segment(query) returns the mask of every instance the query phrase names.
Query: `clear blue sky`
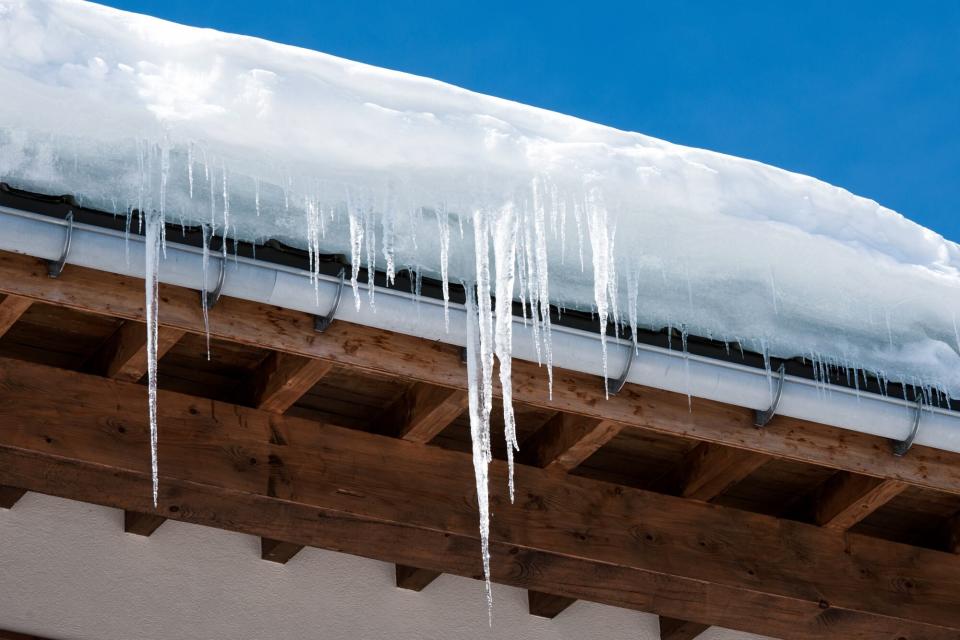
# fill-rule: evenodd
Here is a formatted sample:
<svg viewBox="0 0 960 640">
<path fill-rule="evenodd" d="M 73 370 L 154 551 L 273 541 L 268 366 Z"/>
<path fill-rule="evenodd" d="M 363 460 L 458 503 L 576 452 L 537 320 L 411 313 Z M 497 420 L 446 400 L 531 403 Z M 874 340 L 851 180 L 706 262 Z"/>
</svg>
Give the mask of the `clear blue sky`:
<svg viewBox="0 0 960 640">
<path fill-rule="evenodd" d="M 438 79 L 457 85 L 681 143 L 743 156 L 815 176 L 880 202 L 960 242 L 960 0 L 711 1 L 592 2 L 522 0 L 502 1 L 311 0 L 106 0 L 106 4 L 190 24 L 262 37 Z"/>
</svg>

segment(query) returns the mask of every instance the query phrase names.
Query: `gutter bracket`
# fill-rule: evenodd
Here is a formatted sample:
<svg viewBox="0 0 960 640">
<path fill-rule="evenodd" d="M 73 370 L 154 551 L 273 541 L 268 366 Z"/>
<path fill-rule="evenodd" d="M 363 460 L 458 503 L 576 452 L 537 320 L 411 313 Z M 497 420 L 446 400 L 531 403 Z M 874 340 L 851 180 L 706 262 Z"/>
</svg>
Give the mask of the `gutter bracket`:
<svg viewBox="0 0 960 640">
<path fill-rule="evenodd" d="M 917 399 L 912 429 L 906 439 L 900 440 L 891 440 L 892 454 L 897 457 L 904 457 L 911 448 L 916 436 L 919 431 L 923 407 L 923 401 L 922 396 Z"/>
<path fill-rule="evenodd" d="M 314 316 L 314 331 L 318 333 L 323 333 L 331 326 L 340 305 L 343 290 L 345 282 L 345 268 L 342 266 L 338 274 L 339 278 L 338 288 L 331 308 L 327 315 L 323 316 L 317 315 Z"/>
<path fill-rule="evenodd" d="M 226 263 L 226 255 L 220 261 L 220 266 L 217 283 L 213 291 L 201 292 L 202 300 L 208 310 L 214 307 L 220 299 L 225 277 Z"/>
<path fill-rule="evenodd" d="M 614 381 L 612 385 L 609 378 L 604 378 L 604 386 L 607 397 L 616 395 L 621 392 L 625 385 L 636 354 L 636 345 L 629 345 L 629 354 L 627 362 L 619 378 Z"/>
<path fill-rule="evenodd" d="M 755 410 L 755 427 L 760 428 L 767 426 L 776 414 L 782 395 L 785 378 L 785 363 L 782 362 L 778 370 L 778 381 L 776 390 L 772 404 L 767 410 Z"/>
<path fill-rule="evenodd" d="M 61 275 L 65 265 L 71 245 L 74 220 L 73 210 L 70 210 L 65 217 L 67 224 L 66 235 L 61 255 L 58 260 L 47 260 L 48 272 L 48 277 L 55 279 Z"/>
</svg>

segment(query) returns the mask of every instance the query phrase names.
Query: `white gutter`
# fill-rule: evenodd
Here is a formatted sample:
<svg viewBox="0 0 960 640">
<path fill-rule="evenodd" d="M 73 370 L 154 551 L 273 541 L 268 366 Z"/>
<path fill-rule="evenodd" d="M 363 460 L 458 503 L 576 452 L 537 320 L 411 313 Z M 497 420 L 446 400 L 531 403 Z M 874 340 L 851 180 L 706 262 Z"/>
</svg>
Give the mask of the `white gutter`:
<svg viewBox="0 0 960 640">
<path fill-rule="evenodd" d="M 758 410 L 769 408 L 776 381 L 760 369 L 641 344 L 626 381 Z M 777 414 L 898 440 L 906 438 L 912 429 L 915 411 L 914 403 L 836 386 L 826 386 L 807 379 L 786 376 Z M 338 286 L 338 279 L 321 275 L 316 286 L 307 271 L 231 256 L 227 261 L 222 295 L 323 315 L 331 308 Z M 465 307 L 451 303 L 449 311 L 449 332 L 445 328 L 443 302 L 388 289 L 376 290 L 375 311 L 367 305 L 366 286 L 360 284 L 362 304 L 358 311 L 348 290 L 337 314 L 338 319 L 461 346 L 465 345 Z M 126 238 L 123 232 L 75 223 L 66 268 L 71 264 L 134 277 L 144 278 L 144 239 L 134 234 Z M 0 249 L 55 261 L 61 256 L 66 235 L 66 222 L 0 205 Z M 599 335 L 556 325 L 552 328 L 554 366 L 600 376 L 603 372 Z M 161 282 L 202 290 L 202 250 L 170 242 L 158 276 Z M 915 443 L 960 453 L 960 414 L 936 408 L 924 409 Z M 513 356 L 536 363 L 537 359 L 531 328 L 515 318 L 513 329 Z M 630 342 L 609 340 L 609 377 L 617 378 L 628 360 Z M 210 256 L 206 288 L 213 290 L 219 271 L 219 256 Z"/>
</svg>

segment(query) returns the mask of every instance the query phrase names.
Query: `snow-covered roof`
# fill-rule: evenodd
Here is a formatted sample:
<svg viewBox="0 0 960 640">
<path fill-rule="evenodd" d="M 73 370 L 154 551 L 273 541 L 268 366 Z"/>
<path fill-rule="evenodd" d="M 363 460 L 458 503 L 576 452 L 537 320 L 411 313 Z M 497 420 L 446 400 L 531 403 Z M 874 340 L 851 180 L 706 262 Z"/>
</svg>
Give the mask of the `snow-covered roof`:
<svg viewBox="0 0 960 640">
<path fill-rule="evenodd" d="M 0 179 L 40 191 L 72 193 L 88 205 L 123 212 L 132 207 L 161 209 L 167 220 L 204 223 L 244 239 L 275 238 L 316 251 L 348 253 L 354 266 L 373 263 L 389 272 L 406 266 L 453 281 L 473 282 L 533 304 L 597 310 L 602 317 L 653 328 L 671 326 L 685 332 L 731 341 L 776 357 L 806 356 L 824 365 L 861 368 L 885 377 L 960 393 L 960 363 L 956 316 L 960 306 L 959 246 L 874 202 L 817 180 L 745 159 L 678 145 L 465 90 L 444 83 L 253 38 L 188 27 L 75 0 L 0 0 Z"/>
</svg>

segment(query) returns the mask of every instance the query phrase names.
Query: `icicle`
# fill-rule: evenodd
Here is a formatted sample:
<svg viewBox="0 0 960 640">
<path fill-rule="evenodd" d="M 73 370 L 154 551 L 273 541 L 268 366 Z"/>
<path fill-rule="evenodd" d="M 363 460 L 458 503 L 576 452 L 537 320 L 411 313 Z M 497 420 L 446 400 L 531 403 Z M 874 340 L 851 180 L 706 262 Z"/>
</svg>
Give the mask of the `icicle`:
<svg viewBox="0 0 960 640">
<path fill-rule="evenodd" d="M 358 278 L 362 257 L 362 253 L 364 230 L 364 225 L 361 217 L 354 209 L 348 200 L 347 208 L 349 224 L 351 251 L 351 286 L 353 291 L 356 310 L 359 311 L 361 303 L 358 287 Z"/>
<path fill-rule="evenodd" d="M 255 193 L 254 192 L 255 200 L 255 208 L 256 216 L 260 217 L 261 212 L 260 203 L 260 179 L 255 177 L 254 181 Z"/>
<path fill-rule="evenodd" d="M 187 153 L 187 166 L 188 180 L 189 198 L 192 199 L 193 197 L 193 144 L 192 142 L 188 144 Z"/>
<path fill-rule="evenodd" d="M 504 421 L 504 432 L 508 464 L 508 483 L 511 502 L 514 498 L 514 452 L 519 450 L 512 399 L 511 355 L 512 351 L 512 307 L 515 276 L 515 260 L 517 245 L 517 230 L 518 220 L 513 204 L 508 204 L 502 208 L 494 223 L 494 261 L 496 275 L 495 294 L 496 303 L 495 334 L 495 350 L 499 365 Z"/>
<path fill-rule="evenodd" d="M 202 280 L 201 303 L 206 343 L 206 351 L 207 361 L 211 361 L 210 335 L 209 312 L 207 297 L 207 287 L 209 267 L 209 248 L 212 237 L 212 228 L 208 225 L 202 225 L 201 229 L 202 233 Z"/>
<path fill-rule="evenodd" d="M 448 267 L 449 255 L 450 233 L 449 222 L 444 208 L 440 208 L 436 210 L 436 218 L 438 226 L 440 249 L 440 263 L 443 301 L 444 307 L 444 323 L 445 331 L 449 334 L 449 280 Z"/>
<path fill-rule="evenodd" d="M 145 295 L 147 331 L 148 387 L 152 486 L 153 503 L 156 508 L 158 501 L 158 454 L 157 447 L 158 435 L 157 412 L 157 350 L 158 328 L 158 269 L 160 257 L 162 217 L 160 212 L 152 210 L 146 214 L 145 273 Z"/>
<path fill-rule="evenodd" d="M 473 462 L 478 503 L 482 563 L 485 581 L 485 589 L 488 607 L 488 622 L 492 627 L 492 593 L 490 577 L 489 531 L 489 487 L 488 470 L 491 457 L 489 418 L 489 405 L 485 402 L 481 387 L 482 368 L 481 325 L 474 294 L 475 289 L 473 284 L 465 285 L 466 293 L 466 318 L 468 393 Z"/>
<path fill-rule="evenodd" d="M 615 277 L 612 265 L 612 244 L 609 240 L 607 210 L 603 203 L 600 191 L 593 187 L 587 194 L 586 211 L 587 224 L 593 256 L 594 282 L 594 295 L 600 327 L 603 378 L 607 380 L 607 326 L 609 315 L 608 297 L 610 288 L 610 279 Z"/>
</svg>

